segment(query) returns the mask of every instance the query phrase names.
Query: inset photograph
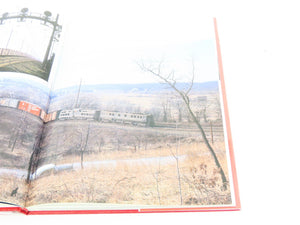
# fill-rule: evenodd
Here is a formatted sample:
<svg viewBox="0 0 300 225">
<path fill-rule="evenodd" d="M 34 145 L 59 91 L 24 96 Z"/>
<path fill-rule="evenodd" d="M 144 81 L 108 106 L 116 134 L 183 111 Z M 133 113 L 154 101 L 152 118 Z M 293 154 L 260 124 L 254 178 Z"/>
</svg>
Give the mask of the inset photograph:
<svg viewBox="0 0 300 225">
<path fill-rule="evenodd" d="M 17 72 L 34 75 L 48 81 L 50 72 L 52 67 L 55 56 L 56 46 L 56 42 L 58 42 L 60 34 L 62 28 L 58 21 L 60 15 L 54 16 L 50 11 L 46 11 L 43 13 L 38 13 L 30 12 L 28 8 L 23 8 L 20 12 L 12 13 L 3 13 L 0 19 L 0 71 L 13 72 Z"/>
</svg>

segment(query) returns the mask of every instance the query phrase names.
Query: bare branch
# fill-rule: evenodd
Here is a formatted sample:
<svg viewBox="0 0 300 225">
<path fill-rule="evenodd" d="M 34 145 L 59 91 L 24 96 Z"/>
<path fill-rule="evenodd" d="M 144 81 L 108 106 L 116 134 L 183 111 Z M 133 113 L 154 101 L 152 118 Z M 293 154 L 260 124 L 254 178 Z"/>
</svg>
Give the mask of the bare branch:
<svg viewBox="0 0 300 225">
<path fill-rule="evenodd" d="M 177 162 L 178 160 L 178 156 L 174 154 L 175 153 L 171 150 L 173 149 L 171 149 L 169 150 L 172 155 Z"/>
<path fill-rule="evenodd" d="M 150 73 L 157 77 L 163 81 L 167 84 L 182 98 L 185 103 L 187 109 L 195 124 L 197 125 L 207 147 L 214 159 L 216 165 L 220 171 L 221 176 L 222 178 L 224 191 L 225 189 L 226 191 L 228 183 L 225 174 L 216 154 L 216 153 L 210 144 L 207 138 L 202 126 L 195 115 L 191 107 L 190 102 L 189 94 L 193 86 L 194 82 L 195 68 L 194 63 L 192 63 L 192 78 L 191 83 L 189 87 L 186 91 L 178 89 L 175 85 L 176 83 L 173 70 L 168 76 L 166 76 L 162 75 L 161 72 L 160 67 L 161 69 L 161 64 L 160 62 L 158 72 L 156 72 L 150 68 L 145 66 L 143 62 L 139 64 L 139 65 L 142 70 Z M 174 152 L 171 152 L 174 158 L 178 160 L 173 153 Z"/>
<path fill-rule="evenodd" d="M 189 88 L 188 89 L 185 93 L 187 95 L 188 95 L 192 88 L 194 83 L 195 71 L 195 66 L 193 61 L 192 63 L 192 76 Z"/>
<path fill-rule="evenodd" d="M 161 68 L 163 61 L 164 60 L 161 60 L 158 65 L 158 69 L 157 70 L 159 71 L 157 71 L 159 75 L 161 72 Z"/>
</svg>

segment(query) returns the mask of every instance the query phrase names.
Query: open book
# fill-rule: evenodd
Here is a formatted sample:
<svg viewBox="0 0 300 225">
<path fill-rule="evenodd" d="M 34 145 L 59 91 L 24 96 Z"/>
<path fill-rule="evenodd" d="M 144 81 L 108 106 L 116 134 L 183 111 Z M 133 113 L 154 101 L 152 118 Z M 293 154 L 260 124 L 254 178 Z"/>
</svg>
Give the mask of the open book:
<svg viewBox="0 0 300 225">
<path fill-rule="evenodd" d="M 159 35 L 151 35 L 155 29 L 138 29 L 131 24 L 124 36 L 111 35 L 105 28 L 98 33 L 84 29 L 85 35 L 80 35 L 72 25 L 64 26 L 56 16 L 47 11 L 43 14 L 34 14 L 25 8 L 19 13 L 4 13 L 0 19 L 0 177 L 0 211 L 17 211 L 30 214 L 73 213 L 166 212 L 196 211 L 238 210 L 240 206 L 225 92 L 221 58 L 215 19 L 197 21 L 197 29 L 190 29 L 184 24 L 177 24 L 176 29 L 171 26 Z"/>
</svg>

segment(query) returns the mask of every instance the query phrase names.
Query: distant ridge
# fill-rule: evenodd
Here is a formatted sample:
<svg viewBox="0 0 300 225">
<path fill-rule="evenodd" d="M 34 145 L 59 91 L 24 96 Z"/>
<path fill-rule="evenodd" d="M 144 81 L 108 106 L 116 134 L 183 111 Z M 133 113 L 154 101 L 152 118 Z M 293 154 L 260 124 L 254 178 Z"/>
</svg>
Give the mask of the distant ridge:
<svg viewBox="0 0 300 225">
<path fill-rule="evenodd" d="M 151 94 L 164 91 L 165 90 L 172 90 L 167 84 L 159 83 L 141 83 L 139 84 L 106 84 L 84 85 L 81 86 L 81 92 L 84 93 L 94 92 L 97 91 L 101 92 L 124 93 L 132 93 L 147 94 Z M 194 83 L 192 91 L 199 93 L 200 92 L 209 92 L 218 90 L 218 81 L 210 81 L 208 82 L 198 83 Z M 78 92 L 78 86 L 72 86 L 66 88 L 55 90 L 51 95 L 51 99 L 68 93 Z M 177 83 L 176 86 L 177 88 L 182 89 L 189 87 L 189 83 Z"/>
</svg>

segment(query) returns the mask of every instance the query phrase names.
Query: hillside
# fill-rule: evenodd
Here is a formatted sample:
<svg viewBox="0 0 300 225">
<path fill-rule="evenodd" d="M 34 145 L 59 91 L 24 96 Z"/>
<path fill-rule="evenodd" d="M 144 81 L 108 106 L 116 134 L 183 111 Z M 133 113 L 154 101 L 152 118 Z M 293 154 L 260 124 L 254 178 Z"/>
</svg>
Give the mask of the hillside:
<svg viewBox="0 0 300 225">
<path fill-rule="evenodd" d="M 93 93 L 97 92 L 106 93 L 115 93 L 113 94 L 120 93 L 125 94 L 129 93 L 142 94 L 156 94 L 165 90 L 170 90 L 170 86 L 169 88 L 168 85 L 160 83 L 143 83 L 139 84 L 104 84 L 86 85 L 82 85 L 80 89 L 80 93 Z M 209 81 L 211 82 L 198 83 L 194 83 L 192 91 L 196 93 L 202 93 L 213 92 L 218 90 L 218 81 Z M 51 93 L 51 99 L 62 96 L 66 94 L 70 94 L 78 91 L 79 86 L 72 86 L 67 88 L 56 90 Z M 190 85 L 187 83 L 178 83 L 176 86 L 181 90 L 188 87 Z"/>
</svg>

